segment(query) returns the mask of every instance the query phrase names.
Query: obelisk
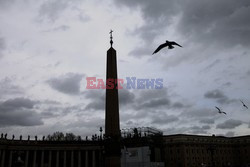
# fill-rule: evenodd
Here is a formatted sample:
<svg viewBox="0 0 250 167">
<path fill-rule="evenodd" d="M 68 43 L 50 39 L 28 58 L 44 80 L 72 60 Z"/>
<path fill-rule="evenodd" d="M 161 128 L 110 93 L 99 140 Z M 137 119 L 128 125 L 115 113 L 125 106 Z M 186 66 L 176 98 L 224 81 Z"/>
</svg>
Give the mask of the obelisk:
<svg viewBox="0 0 250 167">
<path fill-rule="evenodd" d="M 120 158 L 121 154 L 120 143 L 120 131 L 119 110 L 119 102 L 118 98 L 117 79 L 117 67 L 116 54 L 116 50 L 112 47 L 113 43 L 113 38 L 112 33 L 113 31 L 111 29 L 110 34 L 110 42 L 111 46 L 107 52 L 107 57 L 106 90 L 106 98 L 105 119 L 105 138 L 106 136 L 105 143 L 105 167 L 120 167 Z"/>
</svg>

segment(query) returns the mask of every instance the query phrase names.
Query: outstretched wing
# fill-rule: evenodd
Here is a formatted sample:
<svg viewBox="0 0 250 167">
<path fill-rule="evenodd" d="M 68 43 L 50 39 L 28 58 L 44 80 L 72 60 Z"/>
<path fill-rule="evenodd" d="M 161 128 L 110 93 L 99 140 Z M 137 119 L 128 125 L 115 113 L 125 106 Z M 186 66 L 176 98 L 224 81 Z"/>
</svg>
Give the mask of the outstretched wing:
<svg viewBox="0 0 250 167">
<path fill-rule="evenodd" d="M 226 115 L 226 112 L 222 112 L 222 113 Z"/>
<path fill-rule="evenodd" d="M 248 109 L 248 108 L 242 100 L 240 100 L 243 106 Z"/>
<path fill-rule="evenodd" d="M 161 50 L 163 48 L 169 45 L 166 43 L 163 44 L 159 45 L 158 48 L 152 53 L 154 54 Z"/>
<path fill-rule="evenodd" d="M 180 47 L 183 47 L 177 43 L 173 41 L 174 42 L 171 42 L 172 45 L 176 45 Z"/>
<path fill-rule="evenodd" d="M 221 111 L 220 108 L 219 109 L 216 105 L 215 108 L 220 112 Z"/>
</svg>

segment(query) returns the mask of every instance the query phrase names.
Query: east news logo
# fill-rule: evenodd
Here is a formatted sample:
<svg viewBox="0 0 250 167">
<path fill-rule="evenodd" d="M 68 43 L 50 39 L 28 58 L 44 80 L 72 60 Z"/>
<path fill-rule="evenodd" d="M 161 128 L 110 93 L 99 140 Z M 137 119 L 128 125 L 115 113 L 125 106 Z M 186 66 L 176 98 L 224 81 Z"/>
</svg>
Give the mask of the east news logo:
<svg viewBox="0 0 250 167">
<path fill-rule="evenodd" d="M 163 87 L 163 80 L 162 78 L 150 79 L 138 79 L 135 77 L 126 77 L 126 84 L 124 84 L 125 79 L 113 79 L 111 78 L 106 80 L 106 85 L 105 82 L 103 79 L 98 79 L 95 77 L 86 77 L 87 83 L 86 89 L 126 89 L 162 89 Z"/>
</svg>

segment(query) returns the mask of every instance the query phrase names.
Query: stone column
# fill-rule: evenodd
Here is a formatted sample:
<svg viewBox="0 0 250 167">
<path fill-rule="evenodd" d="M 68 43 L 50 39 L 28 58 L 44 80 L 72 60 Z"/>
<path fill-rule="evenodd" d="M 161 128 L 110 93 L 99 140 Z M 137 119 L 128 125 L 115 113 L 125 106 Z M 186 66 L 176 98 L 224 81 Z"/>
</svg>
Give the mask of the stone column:
<svg viewBox="0 0 250 167">
<path fill-rule="evenodd" d="M 35 149 L 34 151 L 33 164 L 33 165 L 31 166 L 36 167 L 36 164 L 37 152 Z"/>
<path fill-rule="evenodd" d="M 85 153 L 86 153 L 85 156 L 85 167 L 88 167 L 88 150 L 86 150 Z"/>
<path fill-rule="evenodd" d="M 28 167 L 29 161 L 29 150 L 26 151 L 25 163 L 25 167 Z"/>
<path fill-rule="evenodd" d="M 71 154 L 71 167 L 74 167 L 74 151 L 72 149 Z"/>
<path fill-rule="evenodd" d="M 66 161 L 67 157 L 67 153 L 68 152 L 64 151 L 64 167 L 68 166 L 67 165 L 66 163 L 68 163 Z"/>
<path fill-rule="evenodd" d="M 12 167 L 12 151 L 10 151 L 9 155 L 10 153 L 9 158 L 9 167 Z"/>
<path fill-rule="evenodd" d="M 5 160 L 5 150 L 2 150 L 2 154 L 1 152 L 2 156 L 1 161 L 1 167 L 6 167 L 4 166 Z"/>
<path fill-rule="evenodd" d="M 78 154 L 78 167 L 81 167 L 81 151 L 79 149 Z"/>
<path fill-rule="evenodd" d="M 49 159 L 48 166 L 51 167 L 52 155 L 52 151 L 49 151 Z"/>
<path fill-rule="evenodd" d="M 57 151 L 56 154 L 56 167 L 59 167 L 59 151 Z"/>
<path fill-rule="evenodd" d="M 41 157 L 41 167 L 44 167 L 44 150 L 42 150 Z"/>
</svg>

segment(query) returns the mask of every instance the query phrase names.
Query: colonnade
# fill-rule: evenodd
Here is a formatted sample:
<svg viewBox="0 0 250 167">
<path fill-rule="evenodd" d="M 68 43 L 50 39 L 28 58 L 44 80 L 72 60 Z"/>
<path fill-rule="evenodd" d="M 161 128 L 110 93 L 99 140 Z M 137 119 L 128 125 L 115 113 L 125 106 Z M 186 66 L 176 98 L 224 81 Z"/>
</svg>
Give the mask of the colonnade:
<svg viewBox="0 0 250 167">
<path fill-rule="evenodd" d="M 101 150 L 23 150 L 25 151 L 17 150 L 1 149 L 0 152 L 0 167 L 11 167 L 18 163 L 20 166 L 27 167 L 97 167 L 101 165 L 100 162 L 102 157 L 101 152 Z"/>
</svg>

